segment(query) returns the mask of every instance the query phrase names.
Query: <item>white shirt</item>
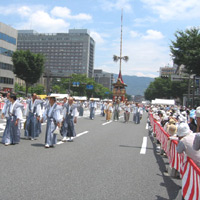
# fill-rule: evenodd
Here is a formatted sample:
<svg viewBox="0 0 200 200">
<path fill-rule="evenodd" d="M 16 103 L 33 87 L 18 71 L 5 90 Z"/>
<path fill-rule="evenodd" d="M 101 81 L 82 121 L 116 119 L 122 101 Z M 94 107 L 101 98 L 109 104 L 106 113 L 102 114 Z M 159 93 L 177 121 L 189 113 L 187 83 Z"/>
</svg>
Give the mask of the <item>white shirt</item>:
<svg viewBox="0 0 200 200">
<path fill-rule="evenodd" d="M 22 118 L 22 111 L 20 107 L 19 106 L 16 110 L 15 114 L 17 119 L 18 119 L 22 120 L 23 116 Z M 13 109 L 15 105 L 17 102 L 16 100 L 13 104 L 11 103 L 9 112 L 13 114 Z"/>
<path fill-rule="evenodd" d="M 73 109 L 72 110 L 71 116 L 78 117 L 79 113 L 78 112 L 77 107 L 73 107 L 75 108 Z M 65 106 L 63 112 L 63 117 L 65 118 L 67 110 L 67 109 Z M 73 106 L 69 104 L 69 111 L 71 108 Z"/>
</svg>

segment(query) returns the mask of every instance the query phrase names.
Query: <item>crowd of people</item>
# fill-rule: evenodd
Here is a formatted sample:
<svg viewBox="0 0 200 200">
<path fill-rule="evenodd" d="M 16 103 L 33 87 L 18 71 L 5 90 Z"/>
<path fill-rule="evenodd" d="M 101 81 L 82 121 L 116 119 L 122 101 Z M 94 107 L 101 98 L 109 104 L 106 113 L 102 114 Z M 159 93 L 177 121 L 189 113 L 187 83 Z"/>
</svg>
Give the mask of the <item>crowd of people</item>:
<svg viewBox="0 0 200 200">
<path fill-rule="evenodd" d="M 177 140 L 178 144 L 176 149 L 178 153 L 183 153 L 183 152 L 195 162 L 198 167 L 200 167 L 200 150 L 199 152 L 200 146 L 200 107 L 194 108 L 187 108 L 184 106 L 152 106 L 148 108 L 148 111 L 153 114 L 154 119 L 162 126 L 165 131 L 166 132 L 170 135 L 168 143 L 168 149 L 169 149 L 171 141 L 172 140 Z"/>
<path fill-rule="evenodd" d="M 135 122 L 135 124 L 139 124 L 142 117 L 143 112 L 144 108 L 137 103 L 129 102 L 121 102 L 118 100 L 113 101 L 111 100 L 100 101 L 96 102 L 94 98 L 90 98 L 90 101 L 74 101 L 73 97 L 64 97 L 61 102 L 56 100 L 57 96 L 47 96 L 45 100 L 42 100 L 37 94 L 33 93 L 30 98 L 25 100 L 22 98 L 17 98 L 15 94 L 8 93 L 6 98 L 3 99 L 4 105 L 2 111 L 1 117 L 6 119 L 6 126 L 3 135 L 2 139 L 2 143 L 6 146 L 13 144 L 17 144 L 20 142 L 21 130 L 21 123 L 20 123 L 24 115 L 26 119 L 24 126 L 24 135 L 25 139 L 34 140 L 41 135 L 42 129 L 41 127 L 42 123 L 46 122 L 45 143 L 45 148 L 53 147 L 57 142 L 57 135 L 61 134 L 63 143 L 67 141 L 72 142 L 74 137 L 76 137 L 75 126 L 78 116 L 83 116 L 84 110 L 86 108 L 88 108 L 90 113 L 89 118 L 94 121 L 95 117 L 95 113 L 96 109 L 101 109 L 101 115 L 106 117 L 106 121 L 111 121 L 112 117 L 114 121 L 119 121 L 120 114 L 124 116 L 124 122 L 127 123 L 130 119 L 130 113 L 133 113 L 133 118 L 131 121 Z M 26 104 L 26 108 L 24 107 L 24 103 Z"/>
</svg>

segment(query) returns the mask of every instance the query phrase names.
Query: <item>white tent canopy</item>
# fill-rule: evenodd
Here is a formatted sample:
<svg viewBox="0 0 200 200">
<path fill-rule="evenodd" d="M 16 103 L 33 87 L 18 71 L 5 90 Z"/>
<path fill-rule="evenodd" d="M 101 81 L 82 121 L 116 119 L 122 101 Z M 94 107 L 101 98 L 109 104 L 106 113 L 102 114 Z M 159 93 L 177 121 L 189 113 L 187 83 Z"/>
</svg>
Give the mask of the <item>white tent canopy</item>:
<svg viewBox="0 0 200 200">
<path fill-rule="evenodd" d="M 96 101 L 100 101 L 100 98 L 91 98 L 88 100 L 92 101 L 90 100 Z"/>
<path fill-rule="evenodd" d="M 73 96 L 73 98 L 77 101 L 87 101 L 87 97 L 85 96 Z"/>
<path fill-rule="evenodd" d="M 67 94 L 61 94 L 53 93 L 49 96 L 56 96 L 57 99 L 62 99 L 66 97 L 68 98 L 70 96 Z"/>
<path fill-rule="evenodd" d="M 175 100 L 173 99 L 154 99 L 156 100 L 152 100 L 151 103 L 151 104 L 164 105 L 175 105 Z"/>
</svg>

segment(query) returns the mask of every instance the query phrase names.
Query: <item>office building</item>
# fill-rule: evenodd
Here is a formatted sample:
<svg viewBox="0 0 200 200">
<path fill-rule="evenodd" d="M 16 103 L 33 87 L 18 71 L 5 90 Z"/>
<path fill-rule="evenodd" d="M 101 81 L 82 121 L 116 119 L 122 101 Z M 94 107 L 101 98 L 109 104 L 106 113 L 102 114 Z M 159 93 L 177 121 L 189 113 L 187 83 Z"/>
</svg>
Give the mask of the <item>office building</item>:
<svg viewBox="0 0 200 200">
<path fill-rule="evenodd" d="M 94 59 L 95 42 L 90 36 L 87 29 L 70 29 L 68 33 L 64 33 L 48 34 L 38 33 L 32 30 L 18 30 L 18 37 L 17 50 L 29 50 L 34 53 L 40 53 L 44 55 L 46 59 L 45 64 L 45 68 L 44 77 L 58 77 L 56 78 L 64 77 L 69 77 L 72 73 L 81 74 L 85 74 L 89 77 L 93 77 Z"/>
<path fill-rule="evenodd" d="M 95 82 L 96 82 L 103 85 L 105 87 L 112 91 L 112 86 L 114 78 L 112 73 L 104 72 L 103 70 L 99 69 L 94 69 L 94 76 Z"/>
<path fill-rule="evenodd" d="M 15 76 L 13 72 L 13 65 L 11 57 L 12 57 L 12 53 L 16 50 L 17 46 L 17 30 L 5 24 L 0 22 L 0 89 L 1 93 L 9 91 L 13 91 L 14 87 L 14 82 Z"/>
<path fill-rule="evenodd" d="M 166 67 L 160 67 L 160 77 L 166 78 L 170 77 L 170 76 L 175 74 L 176 68 L 174 67 L 164 66 Z"/>
</svg>

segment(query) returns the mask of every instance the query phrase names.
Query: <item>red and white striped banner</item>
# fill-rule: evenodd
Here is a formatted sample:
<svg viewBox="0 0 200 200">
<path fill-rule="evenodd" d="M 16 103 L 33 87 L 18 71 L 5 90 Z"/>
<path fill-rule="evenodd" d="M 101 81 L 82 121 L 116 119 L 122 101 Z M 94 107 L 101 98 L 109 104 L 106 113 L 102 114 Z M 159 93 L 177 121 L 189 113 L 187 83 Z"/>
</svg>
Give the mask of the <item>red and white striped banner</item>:
<svg viewBox="0 0 200 200">
<path fill-rule="evenodd" d="M 197 166 L 193 161 L 192 159 L 188 158 L 187 157 L 187 162 L 185 162 L 182 168 L 182 173 L 181 171 L 182 177 L 182 194 L 185 200 L 199 200 L 200 198 L 199 187 L 200 189 L 200 170 Z"/>
<path fill-rule="evenodd" d="M 4 103 L 0 103 L 0 110 L 2 110 L 4 105 Z"/>
<path fill-rule="evenodd" d="M 200 168 L 189 158 L 183 153 L 181 154 L 177 153 L 176 149 L 178 142 L 173 140 L 171 142 L 170 147 L 168 150 L 167 145 L 169 136 L 157 121 L 153 119 L 153 115 L 151 113 L 149 117 L 149 118 L 155 134 L 156 134 L 156 138 L 160 141 L 161 145 L 161 146 L 166 153 L 169 159 L 169 162 L 172 168 L 173 168 L 180 172 L 182 176 L 182 194 L 185 200 L 200 200 L 200 195 L 199 191 L 200 185 Z"/>
</svg>

